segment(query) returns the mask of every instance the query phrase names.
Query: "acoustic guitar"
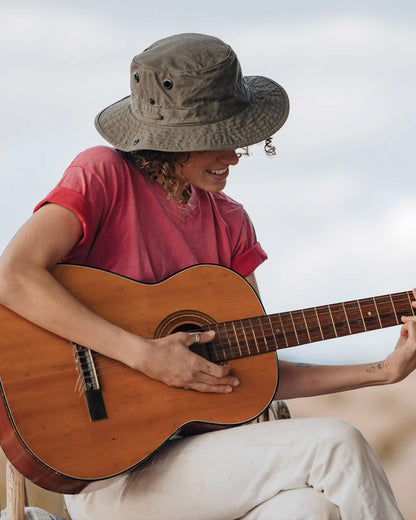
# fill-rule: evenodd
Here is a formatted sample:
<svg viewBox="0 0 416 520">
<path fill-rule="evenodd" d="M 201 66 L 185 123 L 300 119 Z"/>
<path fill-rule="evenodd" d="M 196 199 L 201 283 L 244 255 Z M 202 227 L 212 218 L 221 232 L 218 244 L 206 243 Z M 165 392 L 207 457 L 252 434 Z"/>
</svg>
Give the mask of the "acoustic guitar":
<svg viewBox="0 0 416 520">
<path fill-rule="evenodd" d="M 239 425 L 256 418 L 272 401 L 279 382 L 276 350 L 401 324 L 400 315 L 414 314 L 412 292 L 405 292 L 266 316 L 254 289 L 242 277 L 227 268 L 211 265 L 189 267 L 160 283 L 148 285 L 98 269 L 71 265 L 58 265 L 54 272 L 57 279 L 84 304 L 105 318 L 132 332 L 148 338 L 158 338 L 180 330 L 213 330 L 217 333 L 211 344 L 195 344 L 191 350 L 216 363 L 228 361 L 242 384 L 229 394 L 206 394 L 166 386 L 120 363 L 37 327 L 4 307 L 0 306 L 0 443 L 6 455 L 23 475 L 44 488 L 61 493 L 77 493 L 90 482 L 109 478 L 143 464 L 176 433 L 186 434 Z"/>
</svg>

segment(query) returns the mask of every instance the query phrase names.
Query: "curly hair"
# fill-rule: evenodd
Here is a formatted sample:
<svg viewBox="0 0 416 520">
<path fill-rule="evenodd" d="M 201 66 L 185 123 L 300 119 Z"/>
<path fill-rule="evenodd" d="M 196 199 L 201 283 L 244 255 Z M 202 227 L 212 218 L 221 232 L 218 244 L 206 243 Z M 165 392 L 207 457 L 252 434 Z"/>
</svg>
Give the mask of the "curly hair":
<svg viewBox="0 0 416 520">
<path fill-rule="evenodd" d="M 191 152 L 171 152 L 151 150 L 123 151 L 118 150 L 119 153 L 152 182 L 159 182 L 166 193 L 168 199 L 174 200 L 179 203 L 185 203 L 189 200 L 190 194 L 190 189 L 188 184 L 183 176 L 177 175 L 177 165 L 182 169 L 184 164 L 189 160 Z M 265 139 L 264 148 L 266 155 L 276 155 L 276 148 L 272 144 L 272 137 Z M 240 158 L 243 155 L 249 155 L 248 147 L 244 147 L 238 154 Z"/>
<path fill-rule="evenodd" d="M 119 150 L 117 151 L 130 162 L 141 173 L 148 177 L 151 182 L 159 182 L 166 193 L 168 199 L 174 200 L 180 203 L 186 202 L 189 199 L 190 193 L 188 184 L 182 176 L 178 176 L 176 172 L 176 166 L 179 165 L 181 169 L 190 156 L 190 152 L 170 152 L 151 150 L 140 150 L 127 152 Z"/>
</svg>

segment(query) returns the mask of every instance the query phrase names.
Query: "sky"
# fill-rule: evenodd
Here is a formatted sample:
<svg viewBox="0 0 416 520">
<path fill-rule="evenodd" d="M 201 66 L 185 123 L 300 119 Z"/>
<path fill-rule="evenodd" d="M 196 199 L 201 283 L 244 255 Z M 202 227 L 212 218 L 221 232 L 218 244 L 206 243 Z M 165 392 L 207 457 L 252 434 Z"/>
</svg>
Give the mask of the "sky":
<svg viewBox="0 0 416 520">
<path fill-rule="evenodd" d="M 351 1 L 347 3 L 328 1 L 270 2 L 260 7 L 245 1 L 197 3 L 182 0 L 147 5 L 131 0 L 114 2 L 87 0 L 27 2 L 16 0 L 0 7 L 0 55 L 2 66 L 0 117 L 0 252 L 31 213 L 33 207 L 58 182 L 67 165 L 81 150 L 104 142 L 93 126 L 94 117 L 101 109 L 129 94 L 129 70 L 131 58 L 156 40 L 175 33 L 200 32 L 219 37 L 231 45 L 239 57 L 244 74 L 268 76 L 286 88 L 292 105 L 288 122 L 273 138 L 279 152 L 275 158 L 265 157 L 261 145 L 254 146 L 232 171 L 225 193 L 244 204 L 256 228 L 259 241 L 270 257 L 256 272 L 266 312 L 275 313 L 408 290 L 416 286 L 415 193 L 416 182 L 413 165 L 415 125 L 416 60 L 415 3 L 408 1 Z M 394 347 L 399 332 L 398 327 L 294 348 L 281 353 L 282 358 L 311 362 L 344 363 L 382 360 Z"/>
</svg>

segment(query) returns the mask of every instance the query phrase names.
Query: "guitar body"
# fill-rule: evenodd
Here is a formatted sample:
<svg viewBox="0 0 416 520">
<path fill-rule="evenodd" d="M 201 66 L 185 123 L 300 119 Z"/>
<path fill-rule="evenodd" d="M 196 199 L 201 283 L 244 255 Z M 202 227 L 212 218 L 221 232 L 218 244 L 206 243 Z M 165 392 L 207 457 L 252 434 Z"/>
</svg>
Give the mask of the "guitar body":
<svg viewBox="0 0 416 520">
<path fill-rule="evenodd" d="M 275 352 L 231 361 L 232 370 L 242 383 L 230 395 L 209 394 L 169 387 L 104 356 L 93 354 L 107 417 L 91 421 L 83 389 L 79 385 L 79 374 L 71 343 L 32 324 L 0 305 L 0 443 L 7 456 L 22 474 L 40 486 L 60 493 L 77 493 L 89 482 L 108 478 L 129 470 L 143 463 L 177 431 L 197 433 L 213 429 L 238 425 L 255 418 L 269 405 L 277 388 L 278 370 Z M 251 285 L 233 271 L 219 266 L 205 265 L 191 267 L 158 284 L 147 285 L 97 269 L 62 264 L 55 269 L 55 276 L 70 292 L 101 316 L 134 333 L 150 338 L 164 336 L 184 327 L 196 328 L 207 324 L 258 316 L 265 313 Z"/>
</svg>

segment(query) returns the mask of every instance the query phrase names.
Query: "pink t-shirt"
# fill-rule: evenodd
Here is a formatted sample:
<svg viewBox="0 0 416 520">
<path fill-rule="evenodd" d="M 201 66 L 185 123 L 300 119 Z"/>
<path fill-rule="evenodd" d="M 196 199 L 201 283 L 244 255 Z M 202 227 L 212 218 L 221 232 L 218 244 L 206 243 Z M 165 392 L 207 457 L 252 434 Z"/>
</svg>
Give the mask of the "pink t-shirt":
<svg viewBox="0 0 416 520">
<path fill-rule="evenodd" d="M 82 222 L 83 234 L 80 240 L 62 261 L 97 267 L 147 283 L 158 282 L 180 270 L 196 264 L 209 263 L 230 267 L 243 276 L 249 275 L 267 256 L 256 239 L 253 226 L 242 206 L 223 193 L 209 193 L 192 187 L 192 196 L 187 205 L 181 205 L 167 199 L 165 193 L 157 183 L 151 183 L 133 167 L 114 149 L 104 146 L 98 146 L 80 153 L 68 168 L 60 182 L 35 209 L 48 202 L 58 204 L 73 210 Z"/>
</svg>

